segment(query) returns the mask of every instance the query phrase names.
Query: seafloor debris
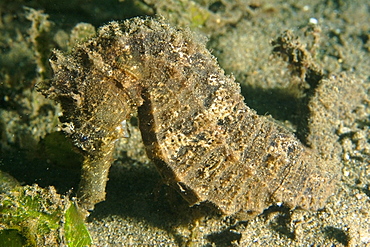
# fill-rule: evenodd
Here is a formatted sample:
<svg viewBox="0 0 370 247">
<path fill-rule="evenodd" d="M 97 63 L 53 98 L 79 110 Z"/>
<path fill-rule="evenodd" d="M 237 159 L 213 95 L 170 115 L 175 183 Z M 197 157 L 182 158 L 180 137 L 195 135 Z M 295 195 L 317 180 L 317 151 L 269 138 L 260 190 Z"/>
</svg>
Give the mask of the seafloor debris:
<svg viewBox="0 0 370 247">
<path fill-rule="evenodd" d="M 135 18 L 121 23 L 113 22 L 100 28 L 97 36 L 78 46 L 67 56 L 56 50 L 51 60 L 55 78 L 39 87 L 43 94 L 61 103 L 64 113 L 61 119 L 65 131 L 85 155 L 82 178 L 79 190 L 79 203 L 88 210 L 105 198 L 105 187 L 115 141 L 119 138 L 127 135 L 125 123 L 137 110 L 142 135 L 148 155 L 154 162 L 167 183 L 171 185 L 192 205 L 204 202 L 214 204 L 223 214 L 246 213 L 259 213 L 272 204 L 281 203 L 290 207 L 300 207 L 313 210 L 322 208 L 328 196 L 332 194 L 337 180 L 337 174 L 326 167 L 327 160 L 302 144 L 294 135 L 268 117 L 259 116 L 244 103 L 239 86 L 232 77 L 226 76 L 206 47 L 204 41 L 198 40 L 188 31 L 178 31 L 160 20 Z"/>
</svg>

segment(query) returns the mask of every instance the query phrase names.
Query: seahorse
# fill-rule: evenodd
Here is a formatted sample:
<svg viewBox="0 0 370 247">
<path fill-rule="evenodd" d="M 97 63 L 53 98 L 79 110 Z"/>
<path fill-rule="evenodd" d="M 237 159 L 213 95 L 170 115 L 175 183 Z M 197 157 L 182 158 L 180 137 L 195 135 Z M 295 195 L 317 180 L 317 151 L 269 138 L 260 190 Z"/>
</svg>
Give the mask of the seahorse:
<svg viewBox="0 0 370 247">
<path fill-rule="evenodd" d="M 205 40 L 194 35 L 190 31 L 173 28 L 160 18 L 135 18 L 121 22 L 114 21 L 100 28 L 95 37 L 76 46 L 68 55 L 56 50 L 50 60 L 54 75 L 47 85 L 39 89 L 43 94 L 61 103 L 63 115 L 60 119 L 66 132 L 85 156 L 78 196 L 80 206 L 91 211 L 95 204 L 104 200 L 109 168 L 113 160 L 112 154 L 116 140 L 127 135 L 125 124 L 132 115 L 137 113 L 139 125 L 148 156 L 154 163 L 167 184 L 171 185 L 192 205 L 204 202 L 212 204 L 224 215 L 240 213 L 260 213 L 272 204 L 282 204 L 292 208 L 297 207 L 316 210 L 323 207 L 328 197 L 333 193 L 337 179 L 337 173 L 326 168 L 327 159 L 322 158 L 316 151 L 302 144 L 293 134 L 270 117 L 260 116 L 245 104 L 239 85 L 232 76 L 226 75 L 205 45 Z"/>
</svg>

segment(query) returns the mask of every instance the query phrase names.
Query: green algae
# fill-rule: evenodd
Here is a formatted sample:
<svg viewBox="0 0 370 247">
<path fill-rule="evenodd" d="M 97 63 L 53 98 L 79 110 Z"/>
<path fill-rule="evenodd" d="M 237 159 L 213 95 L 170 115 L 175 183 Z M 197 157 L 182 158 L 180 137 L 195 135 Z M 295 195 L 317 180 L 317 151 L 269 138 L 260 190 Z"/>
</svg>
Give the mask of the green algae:
<svg viewBox="0 0 370 247">
<path fill-rule="evenodd" d="M 73 246 L 78 247 L 87 246 L 91 244 L 92 240 L 90 235 L 84 223 L 84 217 L 80 211 L 75 203 L 72 203 L 65 213 L 65 226 L 64 226 L 66 242 L 67 242 L 68 246 Z"/>
<path fill-rule="evenodd" d="M 17 186 L 5 193 L 0 194 L 0 246 L 54 246 L 66 244 L 72 247 L 89 246 L 92 242 L 91 238 L 83 220 L 83 215 L 80 214 L 74 203 L 67 198 L 63 197 L 56 193 L 55 189 L 51 187 L 44 189 L 36 185 L 31 186 Z"/>
</svg>

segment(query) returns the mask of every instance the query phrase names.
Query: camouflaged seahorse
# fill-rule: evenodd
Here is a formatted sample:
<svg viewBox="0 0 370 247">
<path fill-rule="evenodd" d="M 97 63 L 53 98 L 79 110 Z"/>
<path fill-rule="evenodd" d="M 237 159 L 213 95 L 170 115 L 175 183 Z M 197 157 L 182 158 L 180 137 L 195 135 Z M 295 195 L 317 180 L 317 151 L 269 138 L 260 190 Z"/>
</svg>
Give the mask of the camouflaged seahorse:
<svg viewBox="0 0 370 247">
<path fill-rule="evenodd" d="M 300 207 L 313 210 L 323 207 L 327 198 L 333 191 L 336 175 L 325 168 L 325 161 L 316 152 L 306 147 L 291 133 L 268 117 L 258 116 L 255 111 L 246 106 L 238 84 L 233 77 L 226 76 L 206 47 L 203 40 L 195 39 L 189 31 L 176 30 L 160 19 L 145 19 L 136 18 L 123 22 L 112 22 L 100 28 L 97 36 L 75 47 L 71 53 L 66 55 L 56 50 L 51 60 L 54 76 L 48 88 L 41 89 L 45 94 L 61 103 L 64 113 L 62 119 L 65 131 L 83 152 L 85 156 L 79 194 L 80 205 L 91 210 L 95 204 L 105 199 L 105 188 L 115 140 L 126 135 L 125 122 L 137 111 L 140 124 L 140 128 L 148 156 L 153 160 L 164 179 L 182 195 L 191 205 L 207 202 L 214 204 L 222 213 L 228 215 L 240 212 L 252 212 L 259 213 L 274 203 L 282 203 L 290 207 Z"/>
</svg>

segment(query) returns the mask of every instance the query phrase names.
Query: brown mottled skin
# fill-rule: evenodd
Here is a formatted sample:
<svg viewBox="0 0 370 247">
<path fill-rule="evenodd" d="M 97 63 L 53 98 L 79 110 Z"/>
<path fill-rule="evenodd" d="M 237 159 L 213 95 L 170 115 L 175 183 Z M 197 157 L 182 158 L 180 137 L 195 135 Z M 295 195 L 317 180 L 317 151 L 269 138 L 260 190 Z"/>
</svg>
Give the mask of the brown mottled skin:
<svg viewBox="0 0 370 247">
<path fill-rule="evenodd" d="M 55 74 L 49 87 L 42 89 L 43 93 L 61 103 L 65 114 L 61 119 L 66 131 L 86 156 L 79 192 L 80 204 L 87 209 L 92 209 L 95 203 L 104 200 L 106 183 L 115 140 L 124 136 L 124 120 L 129 119 L 137 110 L 143 139 L 147 152 L 168 184 L 172 186 L 192 205 L 204 202 L 211 202 L 224 214 L 228 215 L 240 212 L 249 213 L 260 213 L 266 208 L 275 203 L 315 210 L 323 207 L 328 196 L 332 194 L 336 180 L 336 173 L 326 170 L 325 161 L 314 151 L 306 147 L 291 133 L 268 117 L 259 116 L 245 104 L 238 85 L 231 76 L 226 76 L 206 47 L 204 40 L 197 40 L 190 32 L 176 30 L 159 19 L 141 19 L 137 18 L 120 23 L 113 22 L 101 28 L 96 37 L 78 46 L 68 56 L 56 51 L 51 63 Z"/>
</svg>

